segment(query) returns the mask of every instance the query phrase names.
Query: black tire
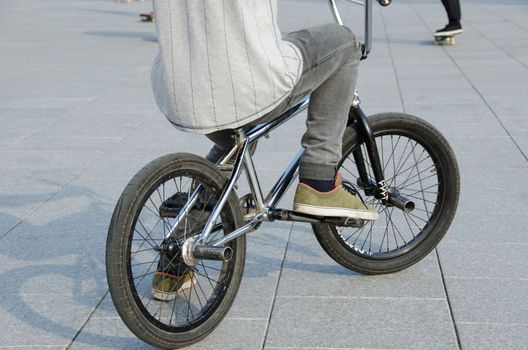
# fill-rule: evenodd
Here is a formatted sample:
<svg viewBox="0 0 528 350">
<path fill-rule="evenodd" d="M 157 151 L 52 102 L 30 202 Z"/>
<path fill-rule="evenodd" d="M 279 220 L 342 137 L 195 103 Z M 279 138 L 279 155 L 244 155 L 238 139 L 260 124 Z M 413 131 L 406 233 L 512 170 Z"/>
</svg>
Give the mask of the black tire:
<svg viewBox="0 0 528 350">
<path fill-rule="evenodd" d="M 352 154 L 353 150 L 360 146 L 367 163 L 369 179 L 374 180 L 364 143 L 354 127 L 347 128 L 343 142 L 343 157 L 340 164 L 340 171 L 344 179 L 356 184 L 358 192 L 364 196 L 365 201 L 378 208 L 379 218 L 374 222 L 366 222 L 362 228 L 338 227 L 320 224 L 312 224 L 315 235 L 322 247 L 335 261 L 349 269 L 366 274 L 378 274 L 395 272 L 411 266 L 426 256 L 440 241 L 448 229 L 456 212 L 460 188 L 458 165 L 454 154 L 446 139 L 430 124 L 416 117 L 401 113 L 383 113 L 368 118 L 380 153 L 387 185 L 415 202 L 416 208 L 409 214 L 395 207 L 386 207 L 362 186 Z M 392 153 L 388 154 L 386 149 L 392 149 Z"/>
<path fill-rule="evenodd" d="M 168 230 L 170 218 L 163 214 L 161 203 L 166 206 L 166 199 L 175 193 L 179 196 L 187 194 L 199 184 L 203 190 L 200 195 L 201 208 L 193 209 L 173 240 L 179 248 L 187 237 L 199 234 L 209 215 L 211 207 L 219 198 L 226 179 L 209 161 L 194 155 L 181 153 L 167 155 L 154 160 L 138 172 L 126 187 L 115 208 L 108 233 L 106 255 L 107 278 L 111 295 L 118 313 L 126 325 L 137 337 L 156 347 L 173 349 L 189 345 L 207 336 L 226 315 L 237 293 L 243 272 L 246 246 L 245 235 L 225 244 L 233 249 L 233 256 L 228 262 L 207 260 L 200 260 L 196 266 L 191 268 L 177 260 L 172 249 L 171 261 L 178 261 L 178 270 L 181 266 L 193 272 L 197 282 L 186 292 L 181 291 L 173 301 L 162 302 L 152 298 L 150 277 L 160 269 L 160 259 L 167 259 L 168 250 L 160 249 L 166 241 L 164 235 Z M 215 226 L 216 230 L 211 239 L 219 238 L 241 226 L 242 220 L 236 195 L 233 190 Z"/>
</svg>

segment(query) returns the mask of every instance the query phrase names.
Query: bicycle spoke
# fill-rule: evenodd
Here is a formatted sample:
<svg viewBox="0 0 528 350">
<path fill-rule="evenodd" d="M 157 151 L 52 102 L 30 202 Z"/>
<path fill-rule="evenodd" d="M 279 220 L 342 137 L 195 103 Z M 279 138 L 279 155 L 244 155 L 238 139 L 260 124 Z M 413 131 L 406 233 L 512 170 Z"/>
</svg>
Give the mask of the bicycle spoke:
<svg viewBox="0 0 528 350">
<path fill-rule="evenodd" d="M 406 197 L 408 197 L 423 201 L 429 203 L 433 205 L 436 205 L 436 202 L 430 201 L 432 200 L 423 199 L 419 197 L 416 196 L 403 193 L 401 194 L 405 196 Z"/>
<path fill-rule="evenodd" d="M 436 196 L 438 193 L 439 192 L 425 191 L 428 189 L 439 186 L 439 185 L 437 182 L 436 184 L 428 186 L 429 187 L 424 188 L 424 190 L 416 190 L 416 191 L 406 195 L 409 196 L 414 195 L 420 192 L 428 193 L 432 194 Z"/>
</svg>

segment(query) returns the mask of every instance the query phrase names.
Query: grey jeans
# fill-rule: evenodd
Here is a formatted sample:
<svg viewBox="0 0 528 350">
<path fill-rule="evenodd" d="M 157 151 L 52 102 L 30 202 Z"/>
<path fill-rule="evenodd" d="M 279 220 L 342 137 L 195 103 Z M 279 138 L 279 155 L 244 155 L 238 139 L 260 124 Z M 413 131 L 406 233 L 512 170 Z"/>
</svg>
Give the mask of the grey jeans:
<svg viewBox="0 0 528 350">
<path fill-rule="evenodd" d="M 335 178 L 337 165 L 341 157 L 342 140 L 357 80 L 361 51 L 352 32 L 348 28 L 334 24 L 327 24 L 290 33 L 284 39 L 290 41 L 300 49 L 303 57 L 303 73 L 288 98 L 274 110 L 251 124 L 255 125 L 276 118 L 302 99 L 307 94 L 311 93 L 310 103 L 308 107 L 307 130 L 300 143 L 306 149 L 301 159 L 300 170 L 300 178 L 331 181 Z M 233 146 L 233 130 L 222 130 L 207 135 L 217 146 L 211 150 L 207 158 L 214 162 Z"/>
</svg>

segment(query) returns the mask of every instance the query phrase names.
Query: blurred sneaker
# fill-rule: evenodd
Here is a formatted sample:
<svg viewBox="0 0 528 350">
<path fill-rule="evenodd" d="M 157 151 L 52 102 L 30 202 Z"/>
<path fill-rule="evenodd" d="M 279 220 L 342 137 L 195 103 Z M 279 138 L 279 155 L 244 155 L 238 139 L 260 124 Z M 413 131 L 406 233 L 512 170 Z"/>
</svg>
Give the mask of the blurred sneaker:
<svg viewBox="0 0 528 350">
<path fill-rule="evenodd" d="M 462 27 L 460 23 L 450 23 L 443 28 L 436 31 L 434 34 L 435 37 L 448 36 L 453 36 L 457 34 L 461 34 L 463 32 Z"/>
<path fill-rule="evenodd" d="M 186 290 L 191 288 L 195 284 L 197 283 L 195 275 L 192 271 L 190 271 L 180 276 L 176 276 L 168 273 L 158 271 L 154 275 L 152 282 L 152 293 L 154 298 L 160 301 L 170 301 L 175 299 L 178 293 Z"/>
</svg>

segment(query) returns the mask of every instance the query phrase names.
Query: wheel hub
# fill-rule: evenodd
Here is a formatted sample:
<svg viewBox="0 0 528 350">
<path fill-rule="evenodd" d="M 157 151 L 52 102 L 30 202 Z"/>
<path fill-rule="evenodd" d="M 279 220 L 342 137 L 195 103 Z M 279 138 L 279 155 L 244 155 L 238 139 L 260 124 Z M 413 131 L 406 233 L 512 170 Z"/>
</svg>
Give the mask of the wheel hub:
<svg viewBox="0 0 528 350">
<path fill-rule="evenodd" d="M 193 267 L 197 265 L 197 260 L 194 255 L 193 250 L 195 245 L 195 241 L 194 237 L 193 237 L 186 239 L 182 247 L 181 252 L 183 262 L 187 265 L 191 267 Z"/>
<path fill-rule="evenodd" d="M 172 241 L 163 242 L 156 250 L 167 259 L 170 261 L 182 261 L 182 250 L 176 242 L 171 240 Z"/>
</svg>

